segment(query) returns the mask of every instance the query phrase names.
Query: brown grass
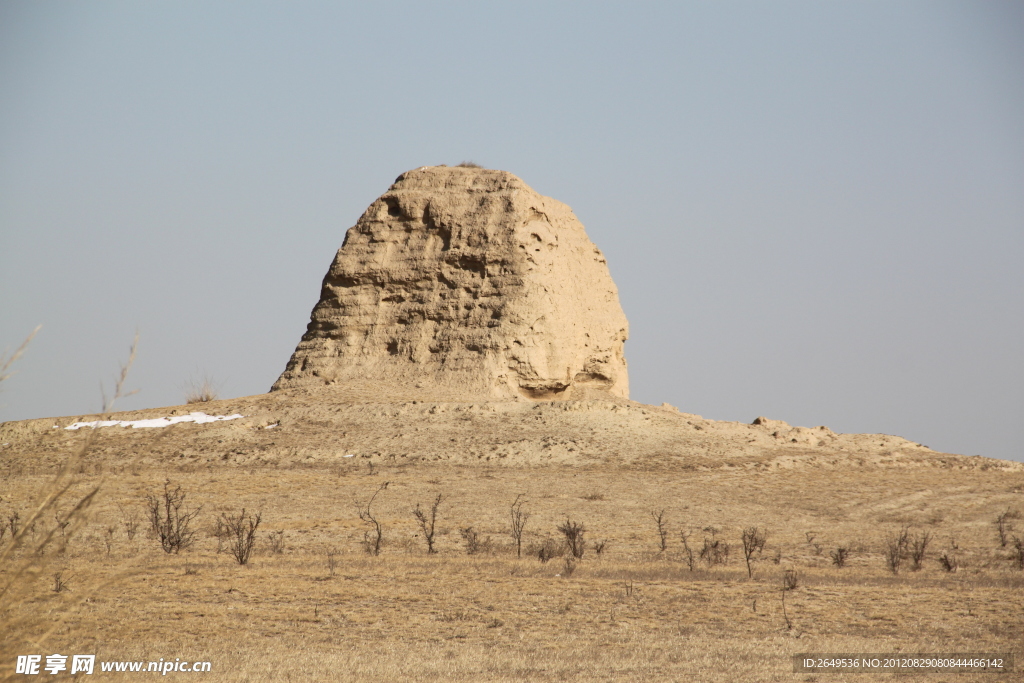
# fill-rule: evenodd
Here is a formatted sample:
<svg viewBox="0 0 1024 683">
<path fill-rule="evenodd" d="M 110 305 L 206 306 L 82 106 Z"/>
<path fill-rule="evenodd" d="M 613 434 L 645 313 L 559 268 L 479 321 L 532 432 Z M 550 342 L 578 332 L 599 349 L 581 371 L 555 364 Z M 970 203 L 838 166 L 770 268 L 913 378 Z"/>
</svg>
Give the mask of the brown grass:
<svg viewBox="0 0 1024 683">
<path fill-rule="evenodd" d="M 186 404 L 206 403 L 217 400 L 218 396 L 218 390 L 215 384 L 211 378 L 207 376 L 203 376 L 202 378 L 189 380 L 185 393 L 185 400 Z"/>
<path fill-rule="evenodd" d="M 9 655 L 0 661 L 0 680 L 10 680 L 18 675 L 14 673 L 15 655 L 20 654 L 36 654 L 52 636 L 71 633 L 69 626 L 85 603 L 113 579 L 114 574 L 102 579 L 88 571 L 84 577 L 72 570 L 73 544 L 92 521 L 92 511 L 104 482 L 102 476 L 85 484 L 79 474 L 82 460 L 95 443 L 91 432 L 63 463 L 53 477 L 15 488 L 17 495 L 9 498 L 23 503 L 28 511 L 16 533 L 13 527 L 7 542 L 0 545 L 0 651 Z M 104 400 L 102 420 L 110 414 L 116 400 L 125 395 L 124 386 L 136 355 L 138 335 L 131 345 L 128 361 L 122 366 L 111 398 Z M 10 377 L 9 369 L 38 331 L 38 326 L 14 355 L 0 364 L 0 382 Z M 76 578 L 75 591 L 71 591 L 72 578 Z"/>
<path fill-rule="evenodd" d="M 991 522 L 1004 497 L 981 492 L 1008 491 L 1024 482 L 1021 474 L 920 471 L 859 473 L 860 486 L 853 490 L 848 472 L 680 473 L 600 467 L 383 466 L 372 476 L 354 462 L 351 470 L 320 468 L 225 468 L 187 472 L 165 462 L 107 475 L 106 495 L 67 553 L 70 563 L 102 578 L 141 567 L 129 590 L 99 592 L 49 640 L 48 652 L 74 647 L 106 659 L 188 658 L 213 661 L 213 680 L 457 680 L 794 680 L 789 657 L 796 652 L 949 652 L 1012 651 L 1023 656 L 1019 635 L 1024 629 L 1024 576 L 992 539 Z M 182 556 L 165 555 L 156 541 L 140 533 L 131 541 L 118 529 L 109 557 L 103 546 L 106 529 L 170 474 L 211 514 L 263 505 L 265 523 L 288 534 L 288 549 L 279 555 L 260 544 L 247 567 L 216 551 L 217 541 L 207 532 Z M 724 566 L 688 568 L 674 527 L 666 552 L 652 552 L 649 510 L 659 505 L 694 527 L 716 526 L 718 538 L 739 546 L 743 529 L 756 524 L 770 531 L 766 554 L 782 551 L 779 565 L 762 561 L 751 580 L 738 552 Z M 508 491 L 526 491 L 532 516 L 523 538 L 528 545 L 556 535 L 556 527 L 585 505 L 586 520 L 611 541 L 610 550 L 575 561 L 569 577 L 563 559 L 543 564 L 534 557 L 517 558 L 508 530 Z M 885 567 L 883 530 L 901 531 L 903 519 L 929 513 L 973 489 L 976 505 L 951 507 L 932 534 L 959 538 L 960 571 L 947 574 L 934 559 L 896 577 Z M 379 557 L 368 556 L 362 548 L 365 525 L 338 500 L 360 499 L 386 479 L 391 485 L 374 507 L 391 534 Z M 435 496 L 438 481 L 450 494 L 436 528 L 436 554 L 429 555 L 410 507 Z M 861 545 L 842 570 L 807 546 L 805 530 L 830 545 L 849 537 Z M 460 527 L 505 540 L 486 553 L 466 554 Z M 4 482 L 0 494 L 13 501 L 44 480 L 40 476 Z M 605 491 L 605 501 L 584 502 L 564 490 L 567 477 L 579 488 Z M 797 571 L 800 584 L 785 595 L 788 629 L 779 594 L 786 570 Z M 338 548 L 334 572 L 324 562 L 323 547 Z M 87 491 L 99 478 L 88 474 L 77 484 Z M 22 617 L 39 608 L 26 602 Z M 860 680 L 834 674 L 829 681 Z M 871 680 L 895 680 L 883 673 Z"/>
</svg>

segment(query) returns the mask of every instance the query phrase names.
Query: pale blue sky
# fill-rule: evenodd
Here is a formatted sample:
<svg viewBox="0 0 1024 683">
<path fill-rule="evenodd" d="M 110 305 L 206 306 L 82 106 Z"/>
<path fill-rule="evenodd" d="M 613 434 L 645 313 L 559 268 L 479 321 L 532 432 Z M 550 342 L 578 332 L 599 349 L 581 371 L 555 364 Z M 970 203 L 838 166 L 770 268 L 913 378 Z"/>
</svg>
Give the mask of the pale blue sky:
<svg viewBox="0 0 1024 683">
<path fill-rule="evenodd" d="M 385 3 L 11 2 L 0 0 L 0 347 L 13 348 L 38 323 L 44 328 L 0 396 L 0 419 L 79 414 L 99 408 L 101 379 L 109 383 L 137 327 L 142 338 L 125 409 L 181 403 L 188 377 L 209 373 L 225 397 L 262 393 L 276 379 L 304 329 L 324 274 L 348 227 L 400 172 L 420 166 L 469 160 L 516 173 L 538 191 L 571 205 L 608 258 L 632 331 L 627 347 L 633 398 L 719 419 L 749 421 L 759 415 L 838 431 L 894 433 L 944 451 L 1024 460 L 1019 423 L 1024 406 L 1024 4 L 1018 2 Z"/>
</svg>

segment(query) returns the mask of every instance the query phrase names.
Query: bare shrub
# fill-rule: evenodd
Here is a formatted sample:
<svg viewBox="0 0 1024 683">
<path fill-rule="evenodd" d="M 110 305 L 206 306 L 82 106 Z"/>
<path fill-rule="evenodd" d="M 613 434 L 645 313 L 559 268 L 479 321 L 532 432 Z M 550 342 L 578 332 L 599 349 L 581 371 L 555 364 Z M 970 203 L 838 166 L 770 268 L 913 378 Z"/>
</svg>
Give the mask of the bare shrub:
<svg viewBox="0 0 1024 683">
<path fill-rule="evenodd" d="M 607 539 L 593 542 L 593 549 L 595 553 L 600 557 L 607 548 L 608 544 Z"/>
<path fill-rule="evenodd" d="M 516 545 L 517 558 L 521 557 L 523 533 L 530 514 L 522 510 L 523 503 L 522 494 L 519 494 L 510 506 L 510 531 Z"/>
<path fill-rule="evenodd" d="M 951 573 L 956 572 L 958 568 L 958 561 L 954 553 L 950 549 L 949 551 L 945 551 L 939 556 L 938 560 L 944 571 Z"/>
<path fill-rule="evenodd" d="M 704 536 L 704 543 L 699 553 L 700 558 L 706 562 L 709 567 L 721 564 L 727 564 L 730 551 L 729 545 L 724 541 L 715 537 L 718 530 L 709 527 L 704 530 L 712 533 L 711 538 Z"/>
<path fill-rule="evenodd" d="M 1013 551 L 1011 557 L 1020 570 L 1024 571 L 1024 540 L 1014 535 L 1012 542 Z"/>
<path fill-rule="evenodd" d="M 805 538 L 808 545 L 813 549 L 814 555 L 819 556 L 823 553 L 823 546 L 819 543 L 815 543 L 816 532 L 812 531 L 805 531 Z"/>
<path fill-rule="evenodd" d="M 388 487 L 389 482 L 383 482 L 372 495 L 364 507 L 359 507 L 358 514 L 360 520 L 370 527 L 368 530 L 364 531 L 363 542 L 363 546 L 367 553 L 373 556 L 378 556 L 383 542 L 383 537 L 382 526 L 372 509 L 372 505 L 378 495 Z"/>
<path fill-rule="evenodd" d="M 255 516 L 246 513 L 244 507 L 237 517 L 224 514 L 220 517 L 228 533 L 231 554 L 240 565 L 248 564 L 255 542 L 256 532 L 261 521 L 261 512 L 257 512 Z"/>
<path fill-rule="evenodd" d="M 664 552 L 667 548 L 667 544 L 668 532 L 664 509 L 652 510 L 649 514 L 655 523 L 659 544 L 659 552 Z"/>
<path fill-rule="evenodd" d="M 443 500 L 443 495 L 439 492 L 431 505 L 429 513 L 423 511 L 418 502 L 413 512 L 413 514 L 420 526 L 427 544 L 428 554 L 432 554 L 436 553 L 434 537 L 435 537 L 437 512 Z"/>
<path fill-rule="evenodd" d="M 679 531 L 680 537 L 683 547 L 683 556 L 688 566 L 689 571 L 694 571 L 695 567 L 695 554 L 688 542 L 691 533 L 684 531 Z"/>
<path fill-rule="evenodd" d="M 119 509 L 121 513 L 121 523 L 125 530 L 126 536 L 129 541 L 133 540 L 138 530 L 138 514 L 136 510 L 126 511 L 123 507 L 119 505 Z"/>
<path fill-rule="evenodd" d="M 604 494 L 599 492 L 593 492 L 582 496 L 583 499 L 590 502 L 602 501 L 605 500 Z"/>
<path fill-rule="evenodd" d="M 68 584 L 70 580 L 71 576 L 66 574 L 64 570 L 61 570 L 53 573 L 54 586 L 52 591 L 59 593 L 69 589 Z"/>
<path fill-rule="evenodd" d="M 212 529 L 208 533 L 217 540 L 217 544 L 216 553 L 219 554 L 224 551 L 224 544 L 229 538 L 229 532 L 222 518 L 218 517 L 214 521 Z"/>
<path fill-rule="evenodd" d="M 911 571 L 918 571 L 921 567 L 929 544 L 931 540 L 931 534 L 926 530 L 919 534 L 915 534 L 910 537 L 909 544 L 909 554 L 912 562 Z"/>
<path fill-rule="evenodd" d="M 568 556 L 564 558 L 564 563 L 562 573 L 562 577 L 568 578 L 572 576 L 576 569 L 576 561 L 572 556 Z"/>
<path fill-rule="evenodd" d="M 994 523 L 996 527 L 997 533 L 1001 547 L 1006 547 L 1009 542 L 1010 534 L 1013 529 L 1013 524 L 1011 520 L 1015 519 L 1020 516 L 1016 511 L 1009 509 L 998 515 Z"/>
<path fill-rule="evenodd" d="M 8 516 L 7 525 L 10 528 L 12 539 L 17 536 L 21 528 L 20 520 L 21 522 L 20 514 L 16 511 L 14 511 Z"/>
<path fill-rule="evenodd" d="M 752 578 L 752 559 L 755 554 L 759 554 L 763 551 L 766 541 L 766 531 L 755 526 L 744 529 L 741 534 L 744 557 L 748 573 L 748 578 Z"/>
<path fill-rule="evenodd" d="M 61 535 L 62 541 L 66 541 L 66 529 L 70 522 L 68 519 L 64 518 L 59 510 L 54 510 L 54 515 L 55 525 Z"/>
<path fill-rule="evenodd" d="M 887 568 L 894 574 L 898 574 L 901 564 L 907 553 L 909 542 L 909 528 L 905 527 L 898 533 L 888 533 L 885 539 L 884 546 L 884 556 Z"/>
<path fill-rule="evenodd" d="M 460 534 L 464 540 L 467 554 L 471 555 L 490 552 L 492 548 L 491 538 L 481 538 L 478 532 L 472 527 L 464 527 L 460 529 Z"/>
<path fill-rule="evenodd" d="M 328 569 L 330 576 L 334 576 L 337 568 L 337 557 L 339 553 L 338 548 L 331 546 L 324 549 Z"/>
<path fill-rule="evenodd" d="M 455 167 L 479 169 L 483 167 L 472 161 L 464 161 L 460 163 Z"/>
<path fill-rule="evenodd" d="M 790 569 L 784 571 L 782 575 L 782 579 L 781 598 L 784 617 L 787 625 L 787 629 L 792 629 L 792 623 L 789 617 L 786 608 L 785 597 L 787 592 L 794 590 L 799 586 L 799 576 L 795 570 Z"/>
<path fill-rule="evenodd" d="M 284 543 L 284 536 L 285 532 L 282 530 L 278 530 L 267 534 L 267 543 L 272 554 L 283 554 L 285 548 Z"/>
<path fill-rule="evenodd" d="M 582 559 L 585 551 L 585 543 L 584 538 L 585 528 L 583 524 L 574 522 L 568 517 L 565 522 L 557 527 L 557 530 L 564 536 L 566 545 L 571 555 L 577 559 Z"/>
<path fill-rule="evenodd" d="M 216 400 L 218 396 L 217 388 L 209 376 L 204 375 L 203 377 L 198 379 L 194 378 L 190 379 L 186 387 L 185 396 L 186 404 L 204 403 Z"/>
<path fill-rule="evenodd" d="M 840 568 L 845 567 L 850 554 L 850 550 L 848 546 L 839 546 L 834 550 L 829 553 L 833 565 Z"/>
<path fill-rule="evenodd" d="M 558 545 L 552 538 L 546 538 L 537 548 L 536 554 L 541 563 L 545 563 L 554 558 L 563 556 L 565 552 L 565 548 Z"/>
<path fill-rule="evenodd" d="M 171 491 L 169 479 L 164 484 L 163 495 L 146 495 L 151 528 L 160 541 L 165 553 L 177 553 L 191 546 L 194 542 L 195 531 L 191 528 L 191 524 L 201 511 L 202 506 L 190 511 L 184 506 L 186 495 L 178 485 Z"/>
</svg>

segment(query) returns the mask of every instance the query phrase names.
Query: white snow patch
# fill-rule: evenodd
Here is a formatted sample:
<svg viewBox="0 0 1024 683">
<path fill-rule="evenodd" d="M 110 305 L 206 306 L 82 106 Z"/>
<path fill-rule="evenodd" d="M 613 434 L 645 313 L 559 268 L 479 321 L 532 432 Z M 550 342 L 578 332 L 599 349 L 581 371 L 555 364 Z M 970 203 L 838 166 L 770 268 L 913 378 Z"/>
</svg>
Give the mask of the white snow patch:
<svg viewBox="0 0 1024 683">
<path fill-rule="evenodd" d="M 279 426 L 279 423 L 275 423 L 266 426 L 265 429 L 271 429 L 275 428 Z"/>
<path fill-rule="evenodd" d="M 342 457 L 348 458 L 355 457 L 355 454 L 347 454 Z"/>
<path fill-rule="evenodd" d="M 236 419 L 244 417 L 240 414 L 221 416 L 211 416 L 201 412 L 193 412 L 187 415 L 138 420 L 77 422 L 64 428 L 67 430 L 75 430 L 85 427 L 93 428 L 117 426 L 135 428 L 160 428 L 183 422 L 193 422 L 197 424 Z"/>
</svg>

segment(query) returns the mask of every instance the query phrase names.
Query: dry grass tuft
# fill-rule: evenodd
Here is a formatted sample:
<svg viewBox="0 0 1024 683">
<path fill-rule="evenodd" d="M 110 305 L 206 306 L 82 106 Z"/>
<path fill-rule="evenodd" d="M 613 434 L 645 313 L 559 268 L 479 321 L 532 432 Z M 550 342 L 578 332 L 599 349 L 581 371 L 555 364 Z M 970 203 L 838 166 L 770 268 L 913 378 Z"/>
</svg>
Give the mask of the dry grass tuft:
<svg viewBox="0 0 1024 683">
<path fill-rule="evenodd" d="M 210 402 L 218 399 L 218 388 L 209 376 L 204 375 L 201 379 L 190 379 L 187 385 L 185 393 L 185 400 L 186 404 L 190 404 Z"/>
</svg>

